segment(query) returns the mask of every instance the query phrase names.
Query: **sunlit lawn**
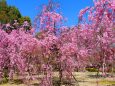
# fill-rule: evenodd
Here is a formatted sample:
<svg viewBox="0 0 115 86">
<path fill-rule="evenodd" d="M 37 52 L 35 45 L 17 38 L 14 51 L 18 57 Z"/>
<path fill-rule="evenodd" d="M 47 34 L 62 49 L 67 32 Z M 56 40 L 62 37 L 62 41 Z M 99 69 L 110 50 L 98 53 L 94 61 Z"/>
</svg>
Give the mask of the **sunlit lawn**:
<svg viewBox="0 0 115 86">
<path fill-rule="evenodd" d="M 100 77 L 96 78 L 96 73 L 94 72 L 77 72 L 75 73 L 74 74 L 76 79 L 78 80 L 79 86 L 115 86 L 115 77 L 105 77 L 107 78 Z M 11 82 L 9 83 L 0 84 L 0 86 L 27 86 L 22 83 L 18 83 L 20 82 L 16 81 L 12 83 Z M 37 86 L 39 85 L 35 85 L 36 81 L 31 81 L 32 85 L 30 86 Z M 56 77 L 57 75 L 58 77 L 58 73 L 56 71 L 54 74 L 55 79 Z M 65 85 L 64 85 L 62 86 L 67 86 Z M 78 86 L 76 85 L 75 85 L 73 86 Z"/>
</svg>

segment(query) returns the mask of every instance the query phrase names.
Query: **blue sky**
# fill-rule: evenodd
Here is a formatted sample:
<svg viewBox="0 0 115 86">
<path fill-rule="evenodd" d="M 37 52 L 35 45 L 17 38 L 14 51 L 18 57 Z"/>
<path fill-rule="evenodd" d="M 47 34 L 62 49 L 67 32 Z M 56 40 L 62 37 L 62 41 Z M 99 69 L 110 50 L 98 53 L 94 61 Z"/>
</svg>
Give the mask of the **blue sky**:
<svg viewBox="0 0 115 86">
<path fill-rule="evenodd" d="M 92 3 L 93 0 L 57 0 L 60 4 L 61 11 L 64 17 L 67 18 L 67 23 L 66 21 L 64 25 L 70 26 L 75 25 L 77 24 L 78 18 L 77 19 L 79 12 L 79 11 L 87 6 L 91 6 L 93 5 L 93 1 Z M 39 12 L 37 8 L 43 4 L 47 3 L 48 0 L 6 0 L 8 4 L 8 5 L 12 5 L 17 7 L 20 11 L 23 16 L 29 16 L 31 19 L 33 21 L 38 12 Z"/>
</svg>

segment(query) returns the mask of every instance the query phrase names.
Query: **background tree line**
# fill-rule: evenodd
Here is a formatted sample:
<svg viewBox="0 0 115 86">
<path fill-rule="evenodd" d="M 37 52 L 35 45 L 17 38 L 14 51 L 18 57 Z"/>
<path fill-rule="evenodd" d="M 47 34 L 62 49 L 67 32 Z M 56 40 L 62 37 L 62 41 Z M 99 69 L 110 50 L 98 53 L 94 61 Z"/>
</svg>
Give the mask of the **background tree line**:
<svg viewBox="0 0 115 86">
<path fill-rule="evenodd" d="M 21 25 L 22 25 L 24 21 L 28 21 L 31 25 L 31 22 L 30 17 L 26 16 L 22 16 L 19 10 L 17 10 L 19 9 L 14 6 L 9 6 L 6 1 L 7 0 L 0 0 L 0 23 L 3 24 L 9 23 L 12 24 L 14 23 L 14 20 L 17 20 L 20 26 Z"/>
</svg>

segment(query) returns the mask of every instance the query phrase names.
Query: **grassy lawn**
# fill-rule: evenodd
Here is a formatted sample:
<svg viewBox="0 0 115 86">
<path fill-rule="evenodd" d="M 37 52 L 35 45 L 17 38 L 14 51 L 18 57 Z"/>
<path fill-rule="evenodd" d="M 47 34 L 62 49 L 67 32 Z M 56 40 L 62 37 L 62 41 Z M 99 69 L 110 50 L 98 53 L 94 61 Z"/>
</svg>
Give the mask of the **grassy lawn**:
<svg viewBox="0 0 115 86">
<path fill-rule="evenodd" d="M 94 72 L 78 72 L 74 73 L 74 75 L 77 80 L 79 84 L 79 86 L 115 86 L 115 77 L 108 77 L 104 78 L 102 77 L 96 78 L 96 73 Z M 25 85 L 24 84 L 19 82 L 19 81 L 16 80 L 12 83 L 8 83 L 0 84 L 0 86 L 27 86 Z M 31 83 L 34 84 L 30 86 L 38 86 L 37 84 L 35 85 L 36 81 L 31 81 Z M 54 74 L 54 77 L 58 76 L 58 74 L 56 71 Z M 73 85 L 76 86 L 78 85 Z M 64 84 L 63 86 L 65 86 Z"/>
<path fill-rule="evenodd" d="M 103 80 L 99 82 L 100 84 L 105 85 L 115 86 L 115 81 L 105 80 Z"/>
</svg>

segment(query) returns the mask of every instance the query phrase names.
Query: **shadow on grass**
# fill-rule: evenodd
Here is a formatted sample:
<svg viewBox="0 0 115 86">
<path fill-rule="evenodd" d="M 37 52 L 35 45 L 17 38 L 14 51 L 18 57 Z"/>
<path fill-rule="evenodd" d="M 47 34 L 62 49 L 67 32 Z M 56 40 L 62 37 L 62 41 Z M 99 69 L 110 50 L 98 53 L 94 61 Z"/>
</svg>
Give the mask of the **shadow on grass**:
<svg viewBox="0 0 115 86">
<path fill-rule="evenodd" d="M 19 79 L 14 79 L 12 82 L 12 83 L 17 85 L 22 84 L 23 84 L 23 80 Z"/>
<path fill-rule="evenodd" d="M 37 83 L 35 83 L 30 85 L 34 86 L 39 86 L 39 84 Z"/>
<path fill-rule="evenodd" d="M 106 78 L 110 76 L 109 74 L 105 74 L 107 75 L 105 76 L 99 74 L 99 75 L 94 74 L 96 75 L 88 75 L 89 78 Z"/>
<path fill-rule="evenodd" d="M 73 80 L 71 80 L 71 81 L 66 79 L 62 79 L 62 80 L 61 84 L 65 86 L 80 86 L 75 84 L 78 83 Z M 59 86 L 60 82 L 60 81 L 58 77 L 54 77 L 53 80 L 53 86 Z"/>
<path fill-rule="evenodd" d="M 88 75 L 89 78 L 102 78 L 104 76 L 100 75 Z"/>
<path fill-rule="evenodd" d="M 7 79 L 8 80 L 4 79 L 0 81 L 0 85 L 9 83 L 10 84 L 15 84 L 16 85 L 23 84 L 23 81 L 20 79 L 15 79 L 11 81 L 10 81 Z"/>
</svg>

